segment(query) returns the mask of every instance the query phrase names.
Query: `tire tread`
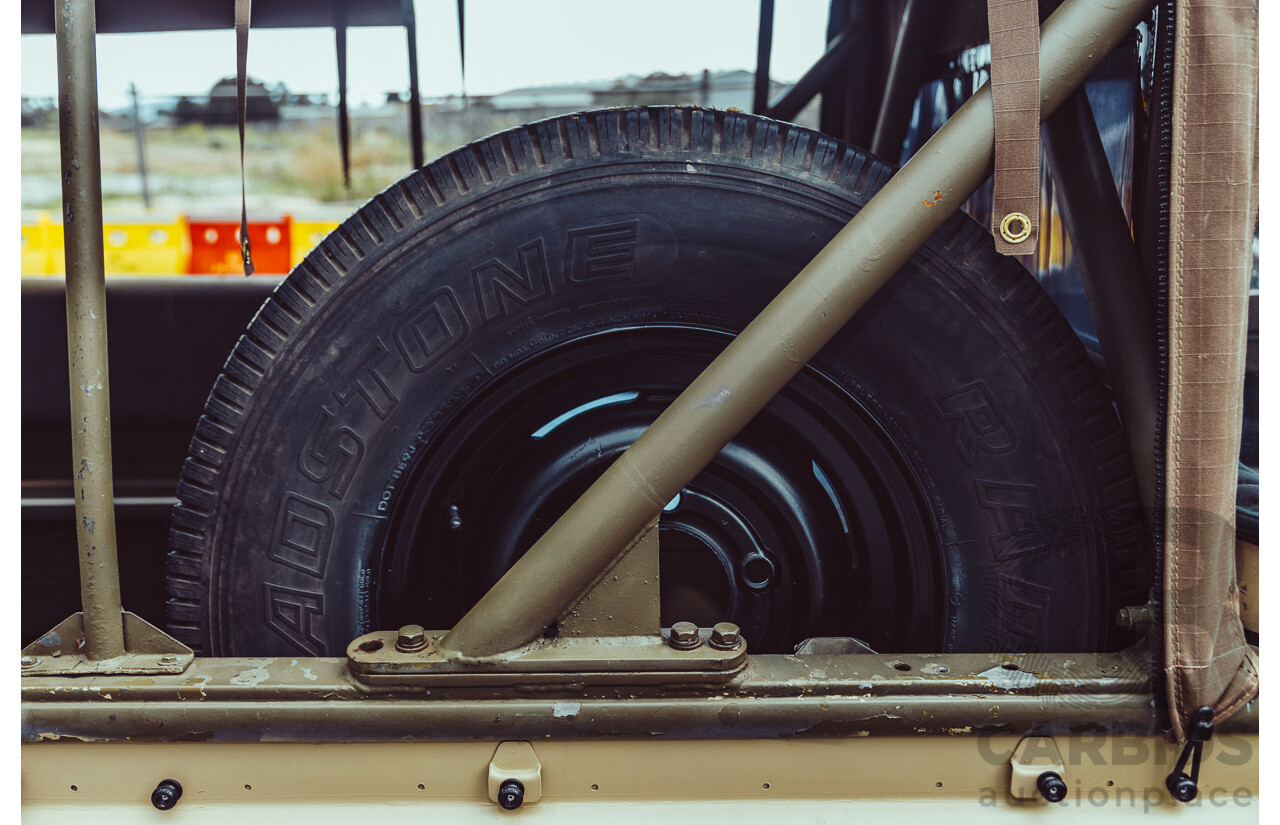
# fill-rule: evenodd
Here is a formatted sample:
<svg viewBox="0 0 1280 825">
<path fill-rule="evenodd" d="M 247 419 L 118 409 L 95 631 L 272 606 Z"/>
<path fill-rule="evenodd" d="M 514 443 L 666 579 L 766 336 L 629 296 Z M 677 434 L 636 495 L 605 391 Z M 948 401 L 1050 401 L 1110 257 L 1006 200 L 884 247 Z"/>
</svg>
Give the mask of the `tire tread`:
<svg viewBox="0 0 1280 825">
<path fill-rule="evenodd" d="M 599 159 L 643 155 L 655 161 L 685 159 L 691 152 L 724 157 L 729 163 L 786 176 L 798 174 L 816 186 L 841 189 L 858 199 L 866 198 L 894 174 L 894 168 L 871 155 L 813 131 L 753 115 L 684 107 L 632 107 L 557 117 L 519 127 L 454 150 L 388 187 L 321 241 L 269 298 L 234 348 L 213 387 L 180 474 L 170 536 L 167 619 L 170 633 L 202 655 L 219 652 L 212 638 L 211 614 L 215 607 L 207 602 L 222 485 L 256 398 L 293 340 L 325 309 L 344 281 L 406 236 L 445 215 L 457 200 L 482 197 L 508 184 Z M 924 254 L 945 250 L 966 268 L 975 287 L 983 282 L 1020 317 L 1033 319 L 1040 348 L 1055 364 L 1085 435 L 1110 507 L 1136 506 L 1136 491 L 1126 447 L 1093 366 L 1066 323 L 1039 323 L 1059 315 L 1050 298 L 1015 264 L 996 254 L 988 231 L 957 213 L 935 234 Z"/>
</svg>

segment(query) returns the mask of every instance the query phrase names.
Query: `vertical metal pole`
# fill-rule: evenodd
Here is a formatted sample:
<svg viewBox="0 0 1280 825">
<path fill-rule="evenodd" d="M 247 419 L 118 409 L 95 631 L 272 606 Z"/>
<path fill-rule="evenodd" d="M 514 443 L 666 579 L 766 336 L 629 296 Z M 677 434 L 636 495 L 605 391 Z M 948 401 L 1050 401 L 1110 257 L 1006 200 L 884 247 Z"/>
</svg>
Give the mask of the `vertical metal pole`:
<svg viewBox="0 0 1280 825">
<path fill-rule="evenodd" d="M 138 166 L 141 183 L 141 192 L 145 208 L 149 209 L 151 204 L 147 178 L 147 173 L 144 149 L 144 139 L 142 123 L 140 117 L 136 84 L 131 83 L 130 88 L 132 103 L 132 110 L 133 128 L 137 150 Z"/>
<path fill-rule="evenodd" d="M 94 0 L 61 0 L 55 3 L 66 284 L 75 502 L 86 657 L 92 660 L 108 659 L 125 653 L 116 545 L 110 431 L 98 105 L 96 85 L 95 10 Z"/>
<path fill-rule="evenodd" d="M 415 170 L 424 166 L 423 132 L 420 96 L 416 32 L 416 19 L 412 3 L 408 0 L 404 0 L 403 7 L 408 49 L 410 84 L 408 106 L 412 165 Z"/>
<path fill-rule="evenodd" d="M 937 4 L 931 0 L 907 0 L 902 16 L 870 147 L 872 152 L 895 163 L 899 161 L 913 106 L 919 89 L 925 78 L 927 63 L 925 58 L 932 41 L 937 19 Z"/>
<path fill-rule="evenodd" d="M 757 60 L 754 80 L 753 113 L 764 114 L 768 108 L 770 87 L 770 68 L 775 10 L 775 0 L 761 0 L 757 50 Z"/>
</svg>

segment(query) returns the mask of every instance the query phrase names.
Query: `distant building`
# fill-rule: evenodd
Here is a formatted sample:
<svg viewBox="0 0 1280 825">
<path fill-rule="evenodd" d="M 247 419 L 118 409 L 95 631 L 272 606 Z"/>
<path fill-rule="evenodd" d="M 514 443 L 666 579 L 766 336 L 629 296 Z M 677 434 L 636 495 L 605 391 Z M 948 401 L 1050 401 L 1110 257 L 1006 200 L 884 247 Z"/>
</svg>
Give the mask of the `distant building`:
<svg viewBox="0 0 1280 825">
<path fill-rule="evenodd" d="M 485 105 L 497 112 L 517 115 L 521 119 L 530 120 L 573 110 L 612 106 L 677 104 L 694 105 L 724 109 L 734 108 L 749 111 L 753 104 L 754 73 L 745 69 L 673 75 L 659 72 L 642 77 L 632 76 L 610 80 L 520 88 L 481 98 L 471 98 L 471 105 Z M 770 82 L 770 98 L 775 97 L 787 88 L 787 84 Z"/>
<path fill-rule="evenodd" d="M 239 120 L 238 111 L 237 82 L 235 77 L 227 77 L 218 81 L 204 98 L 186 96 L 179 98 L 172 111 L 167 113 L 177 125 L 200 123 L 207 125 L 237 125 Z M 280 108 L 289 95 L 283 84 L 278 84 L 272 91 L 262 82 L 249 79 L 246 84 L 246 122 L 277 122 L 280 118 Z"/>
</svg>

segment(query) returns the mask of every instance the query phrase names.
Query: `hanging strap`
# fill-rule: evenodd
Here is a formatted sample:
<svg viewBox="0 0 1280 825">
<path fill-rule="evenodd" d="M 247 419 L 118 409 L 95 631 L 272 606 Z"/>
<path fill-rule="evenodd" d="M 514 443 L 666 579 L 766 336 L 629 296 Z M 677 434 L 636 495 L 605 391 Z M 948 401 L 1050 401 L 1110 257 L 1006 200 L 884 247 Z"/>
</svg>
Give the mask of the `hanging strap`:
<svg viewBox="0 0 1280 825">
<path fill-rule="evenodd" d="M 466 90 L 465 69 L 466 65 L 465 58 L 465 0 L 457 0 L 458 30 L 460 57 L 460 64 L 462 91 L 462 96 L 465 103 L 467 97 Z"/>
<path fill-rule="evenodd" d="M 254 273 L 248 229 L 247 216 L 245 171 L 246 88 L 247 84 L 247 60 L 248 38 L 250 22 L 251 0 L 235 0 L 235 24 L 237 44 L 237 92 L 242 188 L 242 211 L 240 231 L 240 246 L 245 277 Z"/>
<path fill-rule="evenodd" d="M 1040 123 L 1039 22 L 1037 0 L 988 0 L 988 19 L 991 47 L 991 89 L 994 112 L 995 147 L 992 227 L 997 251 L 1006 255 L 1033 254 L 1037 248 L 1040 211 L 1039 128 Z"/>
</svg>

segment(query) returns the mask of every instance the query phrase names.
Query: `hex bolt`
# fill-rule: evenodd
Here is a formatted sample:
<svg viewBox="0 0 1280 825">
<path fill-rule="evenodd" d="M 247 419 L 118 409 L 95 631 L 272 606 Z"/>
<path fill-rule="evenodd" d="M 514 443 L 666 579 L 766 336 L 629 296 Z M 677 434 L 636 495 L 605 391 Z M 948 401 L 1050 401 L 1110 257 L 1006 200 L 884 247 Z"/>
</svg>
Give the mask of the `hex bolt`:
<svg viewBox="0 0 1280 825">
<path fill-rule="evenodd" d="M 23 656 L 20 661 L 23 669 L 29 669 L 39 665 L 41 661 L 38 657 L 28 656 Z"/>
<path fill-rule="evenodd" d="M 1065 782 L 1057 772 L 1047 771 L 1039 775 L 1036 781 L 1036 786 L 1045 800 L 1051 803 L 1061 802 L 1066 797 L 1068 789 Z"/>
<path fill-rule="evenodd" d="M 173 654 L 167 654 L 160 656 L 159 663 L 163 665 L 170 665 L 177 664 L 179 660 L 178 656 Z"/>
<path fill-rule="evenodd" d="M 182 795 L 183 791 L 181 785 L 174 779 L 165 779 L 160 782 L 151 794 L 151 801 L 154 807 L 162 811 L 170 810 L 175 807 Z"/>
<path fill-rule="evenodd" d="M 1156 618 L 1153 608 L 1148 604 L 1123 607 L 1118 610 L 1115 618 L 1116 624 L 1121 630 L 1136 632 L 1144 632 L 1155 626 Z"/>
<path fill-rule="evenodd" d="M 690 622 L 676 622 L 671 627 L 669 643 L 672 648 L 680 650 L 691 650 L 700 646 L 702 642 L 698 626 Z"/>
<path fill-rule="evenodd" d="M 423 627 L 419 625 L 413 624 L 403 626 L 399 629 L 395 649 L 400 652 L 408 653 L 420 651 L 426 648 L 428 644 L 426 633 Z"/>
<path fill-rule="evenodd" d="M 711 647 L 721 650 L 732 650 L 738 647 L 742 640 L 739 626 L 730 622 L 720 622 L 713 627 L 710 639 Z"/>
<path fill-rule="evenodd" d="M 524 794 L 524 786 L 518 779 L 508 779 L 501 784 L 498 791 L 498 803 L 504 810 L 516 810 L 522 805 Z"/>
</svg>

